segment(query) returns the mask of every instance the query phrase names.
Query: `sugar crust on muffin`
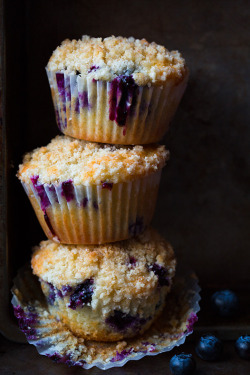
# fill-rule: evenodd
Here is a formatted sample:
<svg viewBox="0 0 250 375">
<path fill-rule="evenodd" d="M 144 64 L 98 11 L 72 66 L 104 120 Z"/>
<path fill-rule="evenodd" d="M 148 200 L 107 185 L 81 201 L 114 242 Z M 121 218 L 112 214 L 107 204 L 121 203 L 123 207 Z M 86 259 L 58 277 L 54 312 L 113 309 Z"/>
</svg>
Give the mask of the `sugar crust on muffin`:
<svg viewBox="0 0 250 375">
<path fill-rule="evenodd" d="M 114 183 L 123 182 L 150 175 L 163 167 L 170 153 L 162 146 L 157 145 L 145 146 L 118 146 L 94 143 L 75 139 L 65 136 L 57 136 L 46 146 L 36 149 L 32 152 L 25 155 L 23 164 L 19 166 L 18 176 L 22 182 L 30 183 L 30 177 L 38 175 L 40 183 L 56 184 L 70 179 L 76 185 L 82 184 L 87 186 L 93 184 L 97 185 L 107 181 Z"/>
<path fill-rule="evenodd" d="M 170 78 L 180 82 L 188 73 L 184 59 L 178 51 L 168 51 L 165 47 L 154 42 L 150 43 L 144 39 L 140 40 L 132 37 L 128 38 L 111 36 L 106 38 L 93 38 L 84 34 L 81 40 L 72 40 L 66 39 L 62 43 L 53 53 L 46 68 L 51 71 L 64 71 L 68 73 L 77 72 L 87 77 L 87 75 L 96 80 L 112 81 L 115 77 L 122 75 L 132 75 L 135 83 L 141 86 L 148 85 L 159 85 Z"/>
<path fill-rule="evenodd" d="M 167 272 L 170 283 L 174 275 L 176 262 L 173 250 L 169 243 L 153 229 L 148 229 L 147 231 L 135 238 L 110 244 L 100 245 L 65 245 L 57 244 L 49 240 L 41 242 L 40 246 L 35 248 L 32 257 L 32 263 L 33 272 L 45 282 L 53 284 L 56 288 L 61 289 L 64 285 L 76 286 L 85 280 L 94 279 L 94 292 L 91 303 L 92 310 L 102 310 L 102 314 L 105 315 L 119 307 L 122 311 L 128 311 L 132 299 L 140 299 L 143 306 L 143 299 L 147 305 L 149 297 L 153 296 L 159 285 L 159 276 L 150 266 L 156 264 L 160 267 L 167 267 Z"/>
</svg>

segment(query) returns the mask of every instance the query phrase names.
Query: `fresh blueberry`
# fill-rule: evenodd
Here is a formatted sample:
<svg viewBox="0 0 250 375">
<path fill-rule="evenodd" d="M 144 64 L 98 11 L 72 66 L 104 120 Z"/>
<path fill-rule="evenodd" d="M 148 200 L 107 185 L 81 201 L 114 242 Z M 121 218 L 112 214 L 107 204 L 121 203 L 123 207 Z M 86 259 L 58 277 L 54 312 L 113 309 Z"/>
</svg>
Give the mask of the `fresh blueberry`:
<svg viewBox="0 0 250 375">
<path fill-rule="evenodd" d="M 173 375 L 190 375 L 194 373 L 196 366 L 195 360 L 191 354 L 182 353 L 178 355 L 174 355 L 170 360 L 170 370 Z"/>
<path fill-rule="evenodd" d="M 235 347 L 238 354 L 241 358 L 245 359 L 250 360 L 250 337 L 249 335 L 245 335 L 238 338 L 235 344 Z"/>
<path fill-rule="evenodd" d="M 214 361 L 218 359 L 221 355 L 223 347 L 222 341 L 213 335 L 207 335 L 201 337 L 195 349 L 196 350 L 196 354 L 202 359 L 208 361 Z"/>
<path fill-rule="evenodd" d="M 213 294 L 211 300 L 213 308 L 217 314 L 224 317 L 228 317 L 232 316 L 236 314 L 239 308 L 239 302 L 238 298 L 235 293 L 229 290 L 222 290 Z"/>
</svg>

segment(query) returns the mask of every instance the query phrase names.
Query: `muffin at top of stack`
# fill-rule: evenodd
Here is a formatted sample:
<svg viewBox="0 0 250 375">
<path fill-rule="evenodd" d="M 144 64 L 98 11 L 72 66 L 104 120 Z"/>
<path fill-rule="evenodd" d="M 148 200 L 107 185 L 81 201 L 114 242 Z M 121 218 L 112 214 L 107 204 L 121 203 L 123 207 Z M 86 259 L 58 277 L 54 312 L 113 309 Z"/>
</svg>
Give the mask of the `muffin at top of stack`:
<svg viewBox="0 0 250 375">
<path fill-rule="evenodd" d="M 188 76 L 188 70 L 184 60 L 178 51 L 169 51 L 164 47 L 155 43 L 150 43 L 143 39 L 116 37 L 112 36 L 104 39 L 83 36 L 81 40 L 65 40 L 53 53 L 46 68 L 51 89 L 56 114 L 57 124 L 63 133 L 76 138 L 97 142 L 117 144 L 147 144 L 159 141 L 167 130 L 186 87 Z"/>
<path fill-rule="evenodd" d="M 47 237 L 62 243 L 74 244 L 101 243 L 116 241 L 129 238 L 143 231 L 150 222 L 153 216 L 162 167 L 169 155 L 164 146 L 155 145 L 145 146 L 120 146 L 97 144 L 62 136 L 58 136 L 45 147 L 39 148 L 25 155 L 23 164 L 19 168 L 18 176 L 24 187 Z"/>
<path fill-rule="evenodd" d="M 51 241 L 43 241 L 35 250 L 32 256 L 32 266 L 34 274 L 40 278 L 41 285 L 48 302 L 49 311 L 69 326 L 73 333 L 88 339 L 104 341 L 112 341 L 134 336 L 145 331 L 163 310 L 166 300 L 166 296 L 170 289 L 175 272 L 176 261 L 172 247 L 156 231 L 149 229 L 141 235 L 129 240 L 103 245 L 65 245 L 57 244 Z"/>
</svg>

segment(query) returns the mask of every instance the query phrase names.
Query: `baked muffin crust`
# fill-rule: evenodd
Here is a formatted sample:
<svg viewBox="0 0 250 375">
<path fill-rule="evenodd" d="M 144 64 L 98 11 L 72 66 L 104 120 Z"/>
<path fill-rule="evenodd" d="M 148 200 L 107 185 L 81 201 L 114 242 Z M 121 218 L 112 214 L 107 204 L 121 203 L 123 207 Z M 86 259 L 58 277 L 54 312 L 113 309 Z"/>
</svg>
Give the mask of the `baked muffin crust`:
<svg viewBox="0 0 250 375">
<path fill-rule="evenodd" d="M 34 151 L 25 155 L 23 164 L 19 166 L 18 176 L 22 182 L 30 183 L 31 176 L 39 176 L 40 183 L 55 184 L 70 180 L 76 185 L 82 184 L 86 186 L 92 184 L 97 185 L 106 182 L 115 183 L 129 181 L 137 178 L 143 177 L 155 172 L 163 167 L 169 154 L 166 150 L 164 146 L 151 145 L 151 146 L 117 146 L 89 142 L 75 139 L 65 136 L 57 136 L 47 146 L 35 149 Z"/>
<path fill-rule="evenodd" d="M 81 40 L 72 40 L 66 39 L 62 43 L 53 53 L 46 68 L 50 71 L 63 71 L 69 74 L 73 72 L 87 77 L 87 75 L 96 80 L 110 81 L 121 75 L 131 75 L 137 85 L 160 85 L 169 78 L 173 78 L 177 82 L 181 81 L 188 73 L 184 60 L 178 51 L 169 51 L 163 46 L 159 45 L 154 42 L 150 43 L 144 39 L 140 40 L 132 37 L 128 38 L 118 37 L 113 36 L 105 38 L 93 38 L 84 34 Z"/>
</svg>

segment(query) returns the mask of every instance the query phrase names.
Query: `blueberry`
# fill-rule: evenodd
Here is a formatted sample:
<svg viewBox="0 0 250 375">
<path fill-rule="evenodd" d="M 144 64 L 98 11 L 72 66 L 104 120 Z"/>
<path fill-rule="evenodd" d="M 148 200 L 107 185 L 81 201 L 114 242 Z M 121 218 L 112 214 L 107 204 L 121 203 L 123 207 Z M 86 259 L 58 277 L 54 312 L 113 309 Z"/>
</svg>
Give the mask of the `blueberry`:
<svg viewBox="0 0 250 375">
<path fill-rule="evenodd" d="M 70 301 L 68 305 L 68 307 L 74 310 L 78 307 L 82 307 L 92 301 L 93 289 L 94 280 L 92 279 L 86 279 L 83 283 L 78 285 L 74 291 L 70 296 Z"/>
<path fill-rule="evenodd" d="M 74 188 L 72 180 L 68 180 L 61 183 L 62 190 L 61 195 L 65 197 L 67 202 L 70 202 L 73 198 L 74 200 Z"/>
<path fill-rule="evenodd" d="M 156 263 L 153 264 L 149 266 L 148 267 L 149 271 L 153 271 L 156 276 L 158 277 L 158 281 L 160 286 L 169 286 L 170 284 L 170 282 L 168 276 L 168 270 L 164 267 Z"/>
<path fill-rule="evenodd" d="M 235 344 L 235 347 L 238 354 L 241 358 L 245 359 L 250 360 L 250 337 L 249 335 L 245 335 L 238 338 Z"/>
<path fill-rule="evenodd" d="M 133 78 L 132 75 L 126 76 L 128 75 L 122 75 L 117 77 L 111 82 L 111 86 L 109 102 L 109 119 L 116 122 L 118 126 L 125 126 L 127 118 L 130 112 L 131 105 L 133 101 L 133 97 L 136 96 L 137 87 L 138 87 Z"/>
<path fill-rule="evenodd" d="M 224 317 L 228 317 L 232 316 L 236 314 L 239 308 L 239 302 L 238 298 L 235 293 L 229 290 L 222 290 L 213 294 L 211 299 L 212 305 L 214 309 L 217 314 Z"/>
<path fill-rule="evenodd" d="M 106 318 L 105 322 L 114 330 L 118 332 L 125 332 L 130 329 L 131 330 L 135 332 L 139 331 L 142 325 L 146 323 L 146 319 L 142 318 L 141 319 L 138 315 L 136 316 L 132 316 L 128 314 L 121 312 L 123 311 L 115 310 L 113 314 L 107 318 Z"/>
<path fill-rule="evenodd" d="M 223 347 L 222 341 L 213 335 L 207 335 L 201 337 L 195 349 L 196 350 L 196 354 L 202 359 L 208 361 L 214 361 L 218 359 L 221 355 Z"/>
<path fill-rule="evenodd" d="M 170 370 L 173 375 L 190 375 L 194 373 L 196 366 L 195 360 L 191 354 L 181 353 L 181 354 L 173 356 L 170 361 Z"/>
</svg>

